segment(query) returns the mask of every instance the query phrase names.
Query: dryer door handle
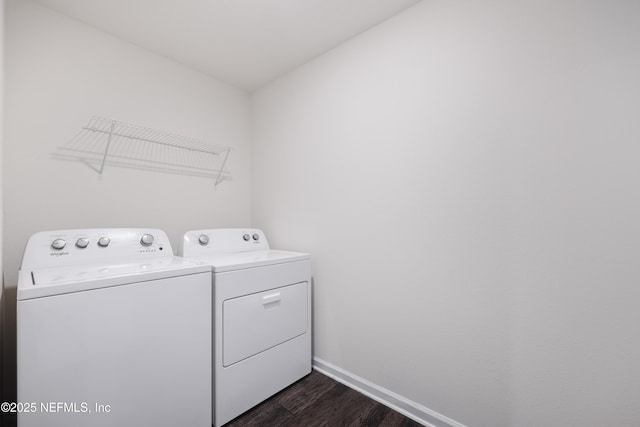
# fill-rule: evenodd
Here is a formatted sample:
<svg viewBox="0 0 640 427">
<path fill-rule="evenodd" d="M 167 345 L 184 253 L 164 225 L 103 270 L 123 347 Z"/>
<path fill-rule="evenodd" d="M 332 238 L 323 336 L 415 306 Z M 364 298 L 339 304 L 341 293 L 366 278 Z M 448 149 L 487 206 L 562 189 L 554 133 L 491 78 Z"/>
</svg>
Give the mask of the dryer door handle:
<svg viewBox="0 0 640 427">
<path fill-rule="evenodd" d="M 274 293 L 263 296 L 262 301 L 262 305 L 263 305 L 265 309 L 269 309 L 274 308 L 279 305 L 280 305 L 281 299 L 281 295 L 278 291 L 277 293 Z"/>
</svg>

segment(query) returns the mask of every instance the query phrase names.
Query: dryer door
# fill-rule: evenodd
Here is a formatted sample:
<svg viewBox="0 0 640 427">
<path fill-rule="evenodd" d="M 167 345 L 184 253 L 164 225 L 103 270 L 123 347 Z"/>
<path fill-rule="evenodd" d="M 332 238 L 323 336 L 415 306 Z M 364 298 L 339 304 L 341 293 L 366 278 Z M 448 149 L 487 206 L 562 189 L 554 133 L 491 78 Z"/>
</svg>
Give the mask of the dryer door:
<svg viewBox="0 0 640 427">
<path fill-rule="evenodd" d="M 226 300 L 223 304 L 223 366 L 227 367 L 305 333 L 308 328 L 308 281 Z"/>
</svg>

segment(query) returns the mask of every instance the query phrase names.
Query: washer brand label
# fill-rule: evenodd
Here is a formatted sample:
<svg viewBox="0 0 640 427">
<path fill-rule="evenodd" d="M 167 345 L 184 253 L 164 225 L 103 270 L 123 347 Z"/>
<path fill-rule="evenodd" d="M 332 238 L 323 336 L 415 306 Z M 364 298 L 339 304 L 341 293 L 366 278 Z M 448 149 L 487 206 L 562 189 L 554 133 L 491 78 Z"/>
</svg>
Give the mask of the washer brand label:
<svg viewBox="0 0 640 427">
<path fill-rule="evenodd" d="M 69 254 L 68 250 L 67 252 L 52 252 L 51 251 L 50 256 L 62 256 L 67 255 Z"/>
</svg>

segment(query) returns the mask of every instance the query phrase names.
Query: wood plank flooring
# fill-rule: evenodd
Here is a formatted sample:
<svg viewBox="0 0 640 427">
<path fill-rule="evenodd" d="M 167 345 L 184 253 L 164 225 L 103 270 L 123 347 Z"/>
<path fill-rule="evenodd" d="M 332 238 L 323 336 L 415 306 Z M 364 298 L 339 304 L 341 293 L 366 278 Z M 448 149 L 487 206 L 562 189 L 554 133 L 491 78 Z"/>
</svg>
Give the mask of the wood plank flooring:
<svg viewBox="0 0 640 427">
<path fill-rule="evenodd" d="M 257 426 L 266 427 L 275 426 L 279 427 L 352 426 L 389 427 L 393 426 L 412 427 L 422 425 L 334 380 L 314 370 L 312 373 L 225 425 L 225 427 L 234 427 Z"/>
</svg>

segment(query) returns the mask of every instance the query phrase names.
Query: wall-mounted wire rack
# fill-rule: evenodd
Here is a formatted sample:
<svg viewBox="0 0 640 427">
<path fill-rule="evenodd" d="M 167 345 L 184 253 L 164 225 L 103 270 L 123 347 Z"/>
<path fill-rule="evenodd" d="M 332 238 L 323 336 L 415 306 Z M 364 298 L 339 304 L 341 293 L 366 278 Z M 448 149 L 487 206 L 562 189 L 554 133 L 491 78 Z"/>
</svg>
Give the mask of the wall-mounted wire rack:
<svg viewBox="0 0 640 427">
<path fill-rule="evenodd" d="M 224 170 L 231 147 L 210 144 L 197 139 L 98 116 L 93 116 L 77 135 L 67 144 L 60 148 L 64 154 L 57 156 L 72 160 L 78 160 L 86 164 L 102 176 L 106 166 L 115 166 L 196 176 L 214 179 L 215 187 L 222 181 L 231 179 L 229 172 Z"/>
</svg>

